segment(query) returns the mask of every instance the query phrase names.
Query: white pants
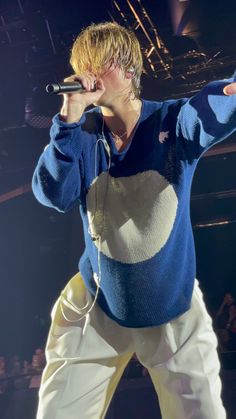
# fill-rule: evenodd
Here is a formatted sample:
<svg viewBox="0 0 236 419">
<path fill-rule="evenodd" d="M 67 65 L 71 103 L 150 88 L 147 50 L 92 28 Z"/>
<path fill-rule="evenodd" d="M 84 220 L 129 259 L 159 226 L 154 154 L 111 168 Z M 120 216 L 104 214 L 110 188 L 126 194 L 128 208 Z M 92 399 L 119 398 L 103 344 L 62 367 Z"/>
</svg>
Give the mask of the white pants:
<svg viewBox="0 0 236 419">
<path fill-rule="evenodd" d="M 113 394 L 125 368 L 134 352 L 139 360 L 148 370 L 158 396 L 163 419 L 225 419 L 226 415 L 221 399 L 221 383 L 219 377 L 220 367 L 216 350 L 217 342 L 212 326 L 211 319 L 207 312 L 196 280 L 193 294 L 191 310 L 166 324 L 156 327 L 136 329 L 123 327 L 111 320 L 96 304 L 85 319 L 78 320 L 78 314 L 59 297 L 52 311 L 52 322 L 46 348 L 47 364 L 43 373 L 39 396 L 39 403 L 37 419 L 99 419 L 104 418 Z M 64 290 L 68 299 L 79 308 L 84 307 L 89 296 L 81 277 L 78 273 L 69 282 Z"/>
</svg>

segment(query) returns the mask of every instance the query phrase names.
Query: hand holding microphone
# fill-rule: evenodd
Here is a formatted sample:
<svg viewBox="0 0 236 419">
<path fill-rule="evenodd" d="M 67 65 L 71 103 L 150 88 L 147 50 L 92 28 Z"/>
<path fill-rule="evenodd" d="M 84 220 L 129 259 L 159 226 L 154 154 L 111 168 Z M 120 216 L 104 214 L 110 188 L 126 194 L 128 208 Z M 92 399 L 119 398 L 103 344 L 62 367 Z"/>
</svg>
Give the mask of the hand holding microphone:
<svg viewBox="0 0 236 419">
<path fill-rule="evenodd" d="M 64 96 L 64 100 L 62 108 L 60 113 L 62 118 L 64 122 L 71 123 L 79 121 L 86 108 L 99 100 L 99 99 L 105 91 L 105 88 L 102 80 L 100 79 L 96 80 L 96 77 L 91 73 L 86 73 L 80 76 L 73 75 L 65 79 L 63 84 L 52 84 L 47 86 L 46 89 L 49 92 L 56 90 Z"/>
</svg>

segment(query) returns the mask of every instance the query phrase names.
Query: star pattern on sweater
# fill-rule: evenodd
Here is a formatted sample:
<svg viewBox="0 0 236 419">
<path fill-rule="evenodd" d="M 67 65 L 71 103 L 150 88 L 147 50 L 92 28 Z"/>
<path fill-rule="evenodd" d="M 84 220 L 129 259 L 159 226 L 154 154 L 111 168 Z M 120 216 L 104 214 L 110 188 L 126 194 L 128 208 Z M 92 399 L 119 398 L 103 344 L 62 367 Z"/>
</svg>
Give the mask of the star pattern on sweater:
<svg viewBox="0 0 236 419">
<path fill-rule="evenodd" d="M 164 143 L 167 138 L 168 140 L 169 135 L 169 131 L 161 131 L 159 134 L 159 138 L 158 138 L 160 143 Z"/>
</svg>

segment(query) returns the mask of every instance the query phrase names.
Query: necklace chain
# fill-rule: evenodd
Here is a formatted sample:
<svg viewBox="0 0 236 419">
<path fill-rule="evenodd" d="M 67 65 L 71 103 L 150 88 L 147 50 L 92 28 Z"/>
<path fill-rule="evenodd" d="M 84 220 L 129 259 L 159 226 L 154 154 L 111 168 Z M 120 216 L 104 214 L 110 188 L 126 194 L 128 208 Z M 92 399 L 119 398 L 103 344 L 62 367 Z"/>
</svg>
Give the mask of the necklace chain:
<svg viewBox="0 0 236 419">
<path fill-rule="evenodd" d="M 110 130 L 112 135 L 114 138 L 115 143 L 117 143 L 121 140 L 122 140 L 123 137 L 128 134 L 128 130 L 124 131 L 121 135 L 115 133 L 111 130 Z M 140 116 L 140 112 L 138 112 L 138 114 L 134 120 L 133 123 L 134 124 L 131 130 L 130 134 L 132 133 L 138 121 Z"/>
<path fill-rule="evenodd" d="M 128 130 L 124 131 L 121 135 L 114 133 L 110 128 L 110 131 L 113 137 L 114 141 L 116 144 L 121 141 L 122 141 L 123 138 L 128 134 Z M 134 118 L 133 124 L 134 124 L 130 132 L 130 136 L 131 135 L 135 128 L 139 119 L 141 111 L 141 106 L 138 112 L 135 119 Z M 103 116 L 103 127 L 105 121 Z"/>
<path fill-rule="evenodd" d="M 111 132 L 114 138 L 115 142 L 118 142 L 119 140 L 123 140 L 122 139 L 127 133 L 127 131 L 126 131 L 120 135 L 116 134 L 112 131 Z"/>
</svg>

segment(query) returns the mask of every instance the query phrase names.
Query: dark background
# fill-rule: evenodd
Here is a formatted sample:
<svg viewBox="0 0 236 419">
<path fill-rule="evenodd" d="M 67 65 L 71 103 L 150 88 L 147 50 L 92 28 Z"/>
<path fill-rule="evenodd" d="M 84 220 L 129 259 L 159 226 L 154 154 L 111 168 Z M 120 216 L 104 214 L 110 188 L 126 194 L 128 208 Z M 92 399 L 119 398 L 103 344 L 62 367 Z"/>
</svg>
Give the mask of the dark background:
<svg viewBox="0 0 236 419">
<path fill-rule="evenodd" d="M 83 249 L 83 237 L 78 208 L 63 214 L 42 206 L 35 200 L 30 189 L 31 177 L 38 158 L 49 139 L 48 131 L 51 117 L 59 110 L 61 98 L 47 95 L 44 90 L 46 82 L 61 80 L 72 72 L 68 63 L 70 49 L 74 39 L 81 29 L 91 23 L 114 19 L 123 24 L 127 23 L 135 30 L 135 23 L 126 1 L 118 1 L 124 11 L 126 22 L 121 19 L 112 1 L 31 1 L 0 0 L 0 184 L 0 332 L 0 354 L 10 355 L 17 354 L 29 359 L 35 347 L 44 345 L 50 321 L 50 310 L 57 295 L 77 269 L 77 263 Z M 183 36 L 175 36 L 168 1 L 160 0 L 143 0 L 142 4 L 150 16 L 167 52 L 159 51 L 170 66 L 169 73 L 163 69 L 157 56 L 152 56 L 154 70 L 145 60 L 145 73 L 143 77 L 143 97 L 147 99 L 160 100 L 173 97 L 189 96 L 198 91 L 200 87 L 210 80 L 228 77 L 234 72 L 236 57 L 236 2 L 232 0 L 192 1 L 190 17 L 197 26 L 197 33 Z M 226 291 L 236 292 L 236 177 L 235 173 L 236 161 L 235 134 L 201 159 L 193 182 L 191 208 L 197 257 L 197 273 L 210 312 L 214 315 Z M 139 27 L 137 32 L 144 51 L 151 47 Z M 132 1 L 133 6 L 140 12 L 137 1 Z M 154 34 L 149 25 L 150 35 Z"/>
</svg>

